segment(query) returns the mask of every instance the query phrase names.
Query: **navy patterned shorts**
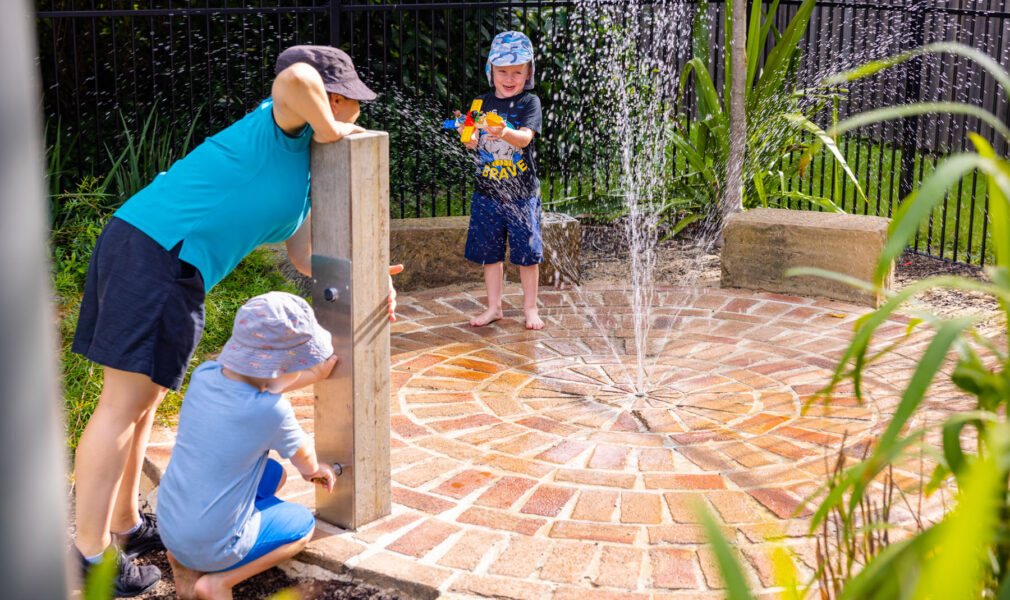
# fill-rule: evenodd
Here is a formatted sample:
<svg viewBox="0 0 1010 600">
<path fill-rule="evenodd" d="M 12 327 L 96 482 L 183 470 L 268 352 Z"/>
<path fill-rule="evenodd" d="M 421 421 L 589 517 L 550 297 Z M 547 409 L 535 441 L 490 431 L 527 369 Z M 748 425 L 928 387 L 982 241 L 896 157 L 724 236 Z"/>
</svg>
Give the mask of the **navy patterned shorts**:
<svg viewBox="0 0 1010 600">
<path fill-rule="evenodd" d="M 464 257 L 469 260 L 481 264 L 493 264 L 505 260 L 506 239 L 511 263 L 521 266 L 538 265 L 543 259 L 543 253 L 541 229 L 541 200 L 537 197 L 525 199 L 505 200 L 490 198 L 474 192 L 471 202 L 471 213 Z"/>
<path fill-rule="evenodd" d="M 175 390 L 179 389 L 204 327 L 204 283 L 198 269 L 178 258 L 182 243 L 167 251 L 150 237 L 126 221 L 113 217 L 100 235 L 91 258 L 72 351 L 107 367 L 148 375 L 154 383 Z"/>
</svg>

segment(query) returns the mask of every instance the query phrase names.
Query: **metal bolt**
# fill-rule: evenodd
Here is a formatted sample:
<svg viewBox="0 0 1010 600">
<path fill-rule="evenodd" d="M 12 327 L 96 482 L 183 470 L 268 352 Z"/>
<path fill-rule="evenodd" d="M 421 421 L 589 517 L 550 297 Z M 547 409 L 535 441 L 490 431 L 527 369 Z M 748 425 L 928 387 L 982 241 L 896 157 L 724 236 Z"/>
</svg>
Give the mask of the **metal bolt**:
<svg viewBox="0 0 1010 600">
<path fill-rule="evenodd" d="M 337 463 L 332 463 L 332 466 L 334 470 L 336 475 L 338 476 L 342 475 L 344 468 L 343 464 Z"/>
<path fill-rule="evenodd" d="M 329 287 L 324 290 L 323 295 L 325 300 L 329 302 L 333 302 L 339 298 L 339 290 L 333 287 Z"/>
</svg>

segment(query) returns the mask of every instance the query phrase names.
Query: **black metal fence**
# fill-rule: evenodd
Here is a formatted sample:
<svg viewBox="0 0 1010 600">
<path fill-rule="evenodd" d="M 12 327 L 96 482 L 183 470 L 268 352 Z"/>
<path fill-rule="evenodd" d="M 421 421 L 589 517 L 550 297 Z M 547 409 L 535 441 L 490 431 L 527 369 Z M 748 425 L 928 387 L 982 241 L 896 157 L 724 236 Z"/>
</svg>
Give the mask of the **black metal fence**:
<svg viewBox="0 0 1010 600">
<path fill-rule="evenodd" d="M 235 120 L 269 94 L 275 57 L 286 47 L 297 43 L 334 44 L 348 51 L 382 98 L 365 107 L 364 124 L 390 131 L 393 213 L 395 217 L 466 214 L 471 178 L 464 155 L 449 151 L 432 124 L 465 107 L 474 94 L 486 89 L 483 67 L 489 41 L 498 30 L 523 29 L 538 47 L 538 92 L 555 121 L 581 114 L 591 90 L 560 89 L 561 76 L 592 19 L 574 18 L 587 7 L 579 0 L 519 0 L 458 2 L 363 0 L 259 0 L 255 3 L 232 0 L 147 0 L 146 4 L 111 0 L 37 0 L 37 18 L 44 107 L 50 143 L 59 137 L 77 173 L 106 170 L 125 142 L 124 131 L 137 131 L 151 113 L 167 128 L 183 131 L 193 125 L 196 142 Z M 801 85 L 813 84 L 829 72 L 935 40 L 957 40 L 983 50 L 1003 65 L 1008 63 L 1010 14 L 1003 0 L 861 2 L 819 1 L 805 39 Z M 850 212 L 888 215 L 946 153 L 964 149 L 968 132 L 981 132 L 1005 156 L 1008 145 L 975 118 L 935 116 L 880 124 L 843 139 L 843 150 L 861 179 L 870 202 L 858 201 L 849 186 L 834 190 L 824 173 L 794 183 L 798 188 L 829 196 Z M 985 106 L 1007 120 L 1007 104 L 995 81 L 968 61 L 947 55 L 916 60 L 852 87 L 839 109 L 842 116 L 879 106 L 926 100 L 958 100 Z M 952 194 L 917 241 L 915 250 L 954 261 L 981 264 L 988 254 L 985 183 L 971 176 Z M 545 202 L 559 202 L 593 193 L 592 177 L 562 150 L 579 140 L 562 140 L 548 128 L 539 146 Z M 723 4 L 713 1 L 708 9 L 714 40 L 721 40 Z M 782 0 L 776 24 L 784 29 L 801 0 Z M 722 78 L 721 47 L 712 52 L 712 71 L 718 83 Z M 690 50 L 671 58 L 670 71 L 676 78 Z M 676 2 L 629 0 L 662 7 Z"/>
</svg>

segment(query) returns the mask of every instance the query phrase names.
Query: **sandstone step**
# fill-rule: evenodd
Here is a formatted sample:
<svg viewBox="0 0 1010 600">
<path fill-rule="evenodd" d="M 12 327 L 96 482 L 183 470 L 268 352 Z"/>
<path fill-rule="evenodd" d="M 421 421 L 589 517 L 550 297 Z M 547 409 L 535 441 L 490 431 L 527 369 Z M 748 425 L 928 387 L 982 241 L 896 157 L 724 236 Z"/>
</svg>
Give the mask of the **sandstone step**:
<svg viewBox="0 0 1010 600">
<path fill-rule="evenodd" d="M 883 217 L 791 210 L 757 208 L 727 217 L 724 227 L 724 244 L 721 256 L 722 286 L 761 290 L 808 296 L 816 296 L 876 307 L 882 302 L 883 297 L 836 281 L 818 277 L 784 277 L 785 271 L 795 267 L 816 267 L 833 271 L 871 282 L 878 257 L 886 241 L 889 219 Z M 893 286 L 893 267 L 885 280 L 885 287 L 889 289 Z"/>
<path fill-rule="evenodd" d="M 404 263 L 404 272 L 395 278 L 397 289 L 405 291 L 479 281 L 484 280 L 481 266 L 466 260 L 463 256 L 470 216 L 393 219 L 390 226 L 390 255 L 392 263 Z M 560 282 L 580 284 L 580 257 L 581 231 L 579 221 L 565 214 L 544 212 L 542 220 L 544 259 L 540 266 L 540 285 L 555 285 Z M 518 282 L 518 268 L 506 260 L 506 280 Z"/>
</svg>

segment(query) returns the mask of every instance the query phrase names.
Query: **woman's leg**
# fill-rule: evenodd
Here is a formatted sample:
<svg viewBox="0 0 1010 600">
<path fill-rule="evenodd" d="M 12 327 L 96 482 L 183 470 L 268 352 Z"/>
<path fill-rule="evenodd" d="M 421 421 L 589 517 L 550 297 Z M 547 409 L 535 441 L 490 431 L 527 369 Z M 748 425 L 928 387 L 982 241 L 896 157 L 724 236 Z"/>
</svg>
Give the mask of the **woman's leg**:
<svg viewBox="0 0 1010 600">
<path fill-rule="evenodd" d="M 112 532 L 125 532 L 137 524 L 140 512 L 139 501 L 139 490 L 142 471 L 147 447 L 157 410 L 168 389 L 162 388 L 154 406 L 148 409 L 141 417 L 136 426 L 129 451 L 128 459 L 121 477 L 115 497 L 110 526 Z"/>
<path fill-rule="evenodd" d="M 284 561 L 294 556 L 303 550 L 312 537 L 313 529 L 308 534 L 298 540 L 279 547 L 261 557 L 234 569 L 226 571 L 205 574 L 199 578 L 194 586 L 196 597 L 202 600 L 232 600 L 232 589 L 235 585 Z"/>
<path fill-rule="evenodd" d="M 146 448 L 153 413 L 166 391 L 146 375 L 106 367 L 104 371 L 104 384 L 98 404 L 85 429 L 78 444 L 75 463 L 76 507 L 76 546 L 84 556 L 93 556 L 101 553 L 111 542 L 110 530 L 114 504 L 119 508 L 117 497 L 121 484 L 131 486 L 129 490 L 123 488 L 122 492 L 136 494 L 132 486 L 133 476 L 126 473 L 127 464 L 132 462 L 137 470 L 136 477 L 139 481 L 139 469 L 142 465 L 143 455 L 137 460 L 131 460 L 140 442 Z"/>
</svg>

